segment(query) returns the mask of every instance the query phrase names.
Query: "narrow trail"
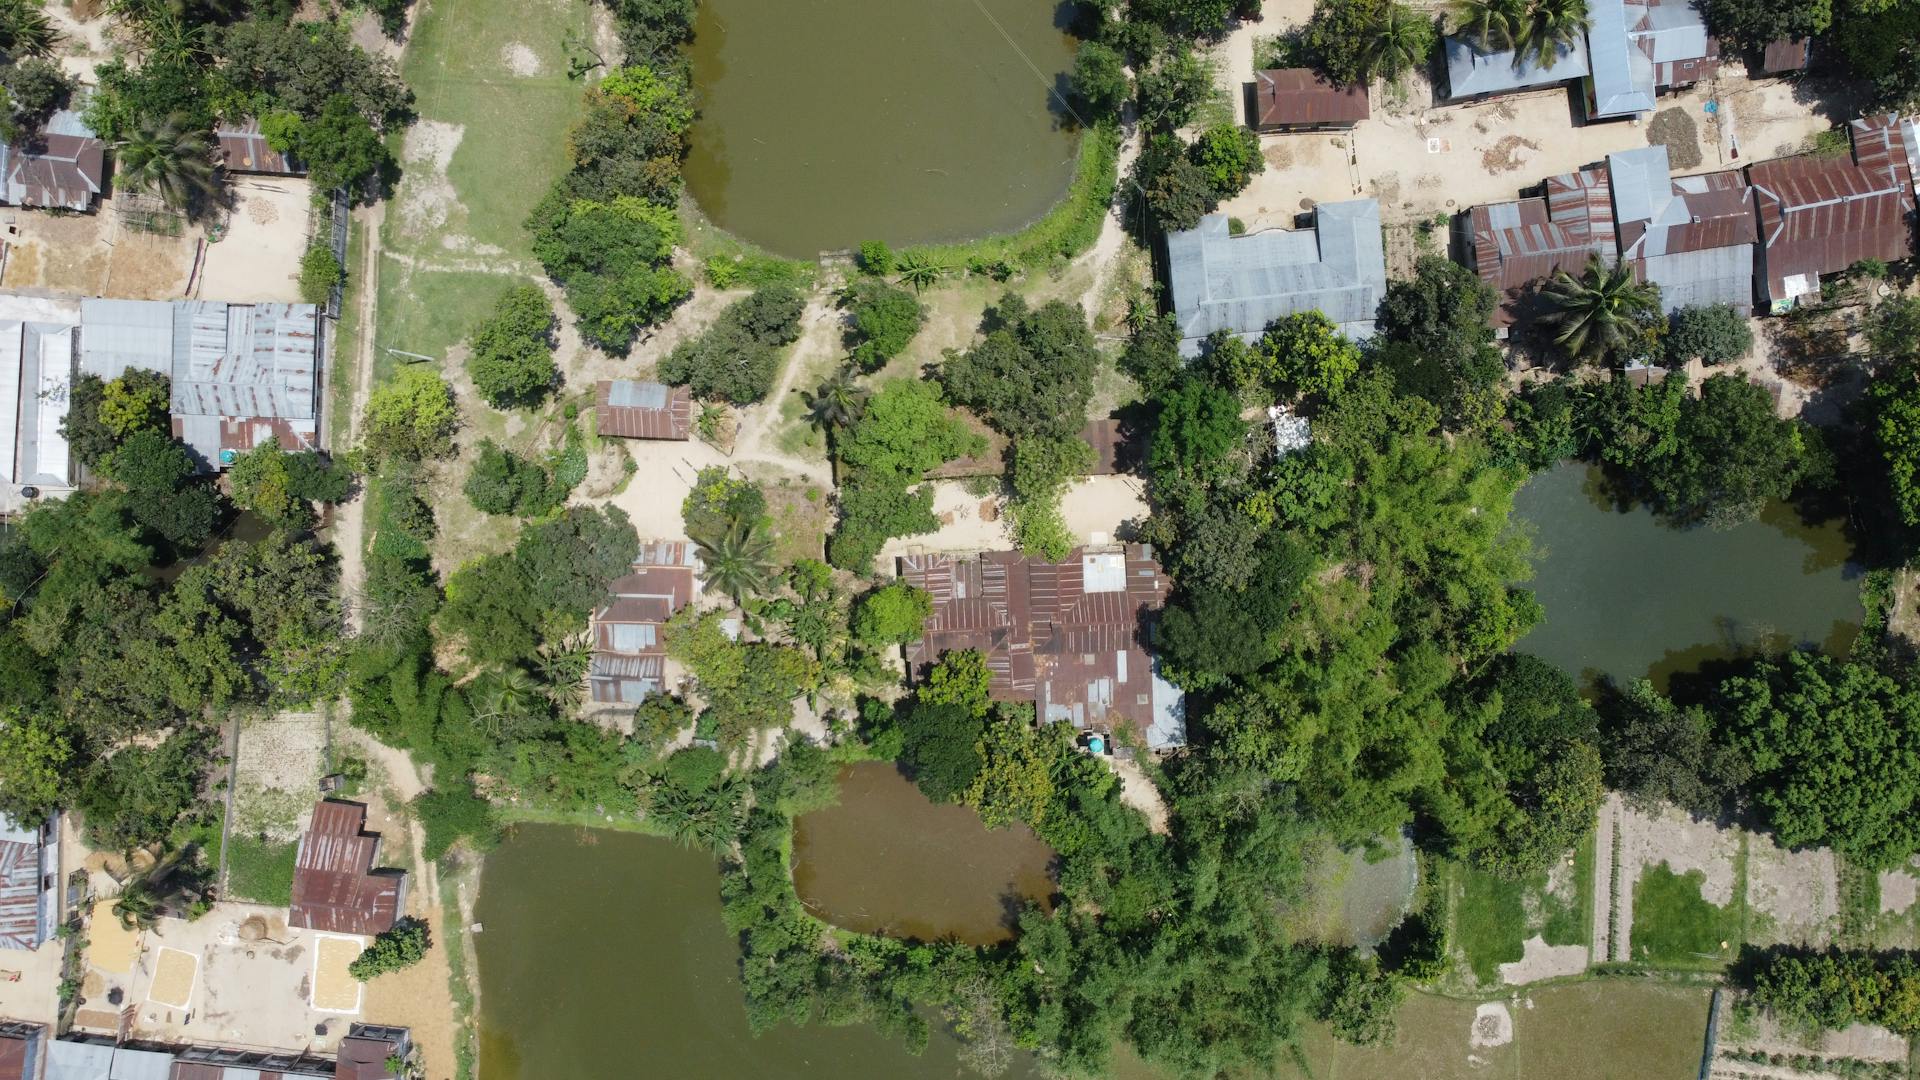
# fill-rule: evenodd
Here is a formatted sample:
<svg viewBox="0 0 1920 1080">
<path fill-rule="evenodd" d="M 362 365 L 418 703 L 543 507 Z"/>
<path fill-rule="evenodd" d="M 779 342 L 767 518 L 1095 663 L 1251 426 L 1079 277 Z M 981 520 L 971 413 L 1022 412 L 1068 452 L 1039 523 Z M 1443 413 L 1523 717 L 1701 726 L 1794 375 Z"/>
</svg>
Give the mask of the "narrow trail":
<svg viewBox="0 0 1920 1080">
<path fill-rule="evenodd" d="M 1117 266 L 1128 250 L 1131 242 L 1123 224 L 1126 202 L 1124 197 L 1117 196 L 1116 206 L 1110 207 L 1104 218 L 1100 234 L 1093 246 L 1074 261 L 1075 265 L 1089 267 L 1092 280 L 1080 301 L 1089 320 L 1097 319 L 1101 311 L 1102 303 Z M 1123 186 L 1143 143 L 1137 126 L 1130 119 L 1124 132 L 1115 167 Z"/>
<path fill-rule="evenodd" d="M 782 405 L 804 372 L 817 360 L 831 356 L 840 349 L 841 318 L 832 300 L 833 291 L 823 286 L 810 296 L 801 318 L 803 328 L 801 336 L 790 349 L 780 380 L 763 402 L 753 408 L 737 442 L 732 457 L 736 463 L 754 462 L 769 464 L 791 471 L 830 488 L 833 483 L 831 469 L 825 463 L 809 461 L 768 446 L 768 438 L 780 418 Z"/>
<path fill-rule="evenodd" d="M 335 364 L 343 362 L 341 349 L 352 347 L 352 374 L 345 431 L 345 446 L 350 448 L 356 441 L 359 425 L 370 391 L 375 366 L 377 298 L 385 204 L 377 203 L 363 215 L 363 250 L 360 257 L 355 304 L 357 324 L 354 342 L 337 342 Z M 349 631 L 358 632 L 363 622 L 365 565 L 363 556 L 367 496 L 363 484 L 360 492 L 337 509 L 333 537 L 341 560 L 340 577 Z M 335 453 L 346 447 L 332 447 Z"/>
</svg>

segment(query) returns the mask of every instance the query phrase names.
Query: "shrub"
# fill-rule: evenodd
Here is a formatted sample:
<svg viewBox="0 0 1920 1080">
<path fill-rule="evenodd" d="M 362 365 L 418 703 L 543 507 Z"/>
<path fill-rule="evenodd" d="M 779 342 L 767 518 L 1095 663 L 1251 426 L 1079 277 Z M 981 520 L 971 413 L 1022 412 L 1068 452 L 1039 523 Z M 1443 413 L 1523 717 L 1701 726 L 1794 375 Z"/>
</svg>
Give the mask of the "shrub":
<svg viewBox="0 0 1920 1080">
<path fill-rule="evenodd" d="M 299 283 L 299 293 L 304 302 L 316 305 L 326 305 L 330 299 L 333 288 L 344 281 L 344 272 L 332 249 L 324 244 L 316 244 L 309 248 L 302 259 Z"/>
<path fill-rule="evenodd" d="M 498 446 L 489 438 L 481 443 L 479 455 L 463 487 L 463 491 L 475 507 L 488 514 L 503 515 L 536 516 L 557 507 L 559 501 L 555 486 L 544 468 Z"/>
<path fill-rule="evenodd" d="M 746 405 L 763 399 L 772 386 L 779 369 L 780 350 L 798 338 L 798 324 L 805 303 L 797 292 L 785 286 L 766 287 L 730 305 L 712 327 L 695 339 L 681 343 L 658 365 L 659 376 L 669 384 L 686 386 L 699 398 Z"/>
<path fill-rule="evenodd" d="M 457 786 L 431 789 L 415 799 L 412 806 L 424 829 L 423 855 L 430 860 L 439 860 L 458 841 L 467 838 L 483 849 L 491 846 L 497 835 L 498 824 L 491 804 L 474 793 L 470 783 L 463 778 L 457 781 Z"/>
<path fill-rule="evenodd" d="M 469 341 L 471 351 L 466 364 L 481 397 L 497 409 L 535 406 L 551 391 L 559 376 L 553 360 L 552 331 L 555 320 L 553 308 L 545 293 L 536 286 L 526 285 L 507 290 L 498 300 L 489 316 L 475 329 Z"/>
<path fill-rule="evenodd" d="M 383 974 L 404 970 L 423 959 L 431 943 L 427 924 L 417 919 L 403 917 L 390 929 L 379 934 L 349 966 L 349 972 L 355 979 L 364 982 Z"/>
<path fill-rule="evenodd" d="M 375 457 L 414 460 L 444 457 L 454 452 L 452 437 L 460 422 L 452 390 L 436 370 L 426 364 L 405 365 L 370 394 L 365 419 L 365 446 Z"/>
<path fill-rule="evenodd" d="M 853 631 L 860 641 L 873 645 L 903 644 L 920 638 L 925 621 L 932 616 L 933 607 L 931 595 L 900 580 L 866 594 L 858 607 L 853 623 Z"/>
<path fill-rule="evenodd" d="M 926 318 L 925 308 L 914 295 L 876 278 L 860 280 L 850 289 L 847 301 L 854 326 L 849 335 L 853 358 L 866 371 L 876 370 L 904 350 L 921 328 Z"/>
<path fill-rule="evenodd" d="M 856 262 L 860 270 L 867 274 L 882 276 L 892 273 L 896 266 L 896 258 L 890 247 L 884 242 L 877 240 L 870 240 L 862 243 L 859 247 Z"/>
<path fill-rule="evenodd" d="M 1670 330 L 1664 341 L 1668 359 L 1679 364 L 1697 358 L 1710 366 L 1737 359 L 1746 354 L 1753 344 L 1753 336 L 1748 321 L 1729 304 L 1687 307 L 1672 313 Z"/>
</svg>

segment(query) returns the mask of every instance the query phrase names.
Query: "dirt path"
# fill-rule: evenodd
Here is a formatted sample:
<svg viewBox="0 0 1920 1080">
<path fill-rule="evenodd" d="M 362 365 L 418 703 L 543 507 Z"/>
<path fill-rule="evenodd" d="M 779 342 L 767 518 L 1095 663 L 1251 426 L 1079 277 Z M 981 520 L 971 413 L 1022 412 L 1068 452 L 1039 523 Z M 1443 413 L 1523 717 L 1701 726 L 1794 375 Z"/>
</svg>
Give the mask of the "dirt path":
<svg viewBox="0 0 1920 1080">
<path fill-rule="evenodd" d="M 337 453 L 354 444 L 373 378 L 376 343 L 377 299 L 385 203 L 377 203 L 364 214 L 363 245 L 355 297 L 357 338 L 352 342 L 336 342 L 335 364 L 343 362 L 342 351 L 351 347 L 351 378 L 346 429 L 346 447 L 330 447 Z M 361 491 L 337 509 L 332 535 L 341 560 L 340 578 L 350 631 L 357 632 L 362 624 L 366 495 L 363 483 Z M 333 408 L 341 407 L 336 399 Z"/>
<path fill-rule="evenodd" d="M 1600 809 L 1595 838 L 1595 863 L 1593 905 L 1594 918 L 1590 956 L 1593 963 L 1601 963 L 1612 959 L 1610 933 L 1613 916 L 1613 859 L 1615 848 L 1615 828 L 1622 797 L 1615 793 L 1610 793 Z"/>
<path fill-rule="evenodd" d="M 1115 757 L 1108 760 L 1122 781 L 1121 796 L 1123 803 L 1140 811 L 1147 817 L 1151 831 L 1164 835 L 1169 832 L 1169 808 L 1162 794 L 1136 762 Z"/>
<path fill-rule="evenodd" d="M 760 405 L 754 406 L 746 418 L 733 455 L 735 463 L 760 462 L 783 468 L 829 488 L 833 486 L 831 470 L 826 464 L 808 461 L 781 451 L 768 442 L 780 420 L 784 402 L 804 373 L 818 360 L 831 356 L 841 349 L 841 319 L 829 288 L 821 286 L 811 295 L 801 318 L 803 329 L 800 339 L 790 348 L 780 380 Z"/>
<path fill-rule="evenodd" d="M 1089 320 L 1097 319 L 1116 266 L 1121 262 L 1131 242 L 1122 222 L 1128 199 L 1121 197 L 1105 216 L 1100 234 L 1094 245 L 1074 262 L 1090 271 L 1090 284 L 1080 300 Z M 1125 183 L 1142 144 L 1142 138 L 1135 124 L 1125 131 L 1117 157 L 1117 172 L 1121 185 Z"/>
</svg>

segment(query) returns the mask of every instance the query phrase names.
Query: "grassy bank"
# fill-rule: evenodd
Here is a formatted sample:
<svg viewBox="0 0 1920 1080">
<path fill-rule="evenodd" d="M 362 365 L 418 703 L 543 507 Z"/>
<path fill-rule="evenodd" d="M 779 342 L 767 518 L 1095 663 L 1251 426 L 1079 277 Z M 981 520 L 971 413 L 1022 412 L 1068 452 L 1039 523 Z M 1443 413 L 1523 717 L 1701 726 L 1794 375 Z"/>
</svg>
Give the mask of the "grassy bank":
<svg viewBox="0 0 1920 1080">
<path fill-rule="evenodd" d="M 1057 259 L 1071 259 L 1092 246 L 1097 240 L 1118 184 L 1117 167 L 1121 138 L 1118 126 L 1104 121 L 1087 130 L 1081 140 L 1074 174 L 1066 196 L 1043 217 L 1020 231 L 954 244 L 912 246 L 901 251 L 902 257 L 919 257 L 957 271 L 989 267 L 1004 261 L 1018 268 L 1031 269 L 1045 266 Z"/>
</svg>

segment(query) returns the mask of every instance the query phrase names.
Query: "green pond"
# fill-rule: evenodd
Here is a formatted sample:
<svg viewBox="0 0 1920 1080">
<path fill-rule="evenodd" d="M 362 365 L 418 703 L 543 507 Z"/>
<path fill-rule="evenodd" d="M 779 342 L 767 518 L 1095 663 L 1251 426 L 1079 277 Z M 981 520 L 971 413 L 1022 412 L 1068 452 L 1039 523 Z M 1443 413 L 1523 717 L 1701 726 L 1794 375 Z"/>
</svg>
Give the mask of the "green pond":
<svg viewBox="0 0 1920 1080">
<path fill-rule="evenodd" d="M 1049 872 L 1055 853 L 1024 824 L 990 831 L 970 807 L 932 803 L 890 762 L 862 762 L 842 769 L 840 804 L 799 817 L 794 830 L 793 871 L 797 895 L 814 915 L 845 929 L 929 941 L 951 938 L 975 944 L 990 944 L 1011 938 L 1018 913 L 1029 900 L 1046 906 L 1055 886 Z"/>
<path fill-rule="evenodd" d="M 1532 526 L 1536 575 L 1529 584 L 1544 607 L 1545 617 L 1515 648 L 1538 655 L 1591 683 L 1604 675 L 1623 681 L 1646 676 L 1664 688 L 1671 677 L 1752 649 L 1812 645 L 1838 652 L 1848 647 L 1860 627 L 1859 568 L 1849 561 L 1850 549 L 1838 522 L 1807 523 L 1786 503 L 1770 504 L 1759 520 L 1728 530 L 1666 528 L 1644 509 L 1618 511 L 1603 490 L 1598 468 L 1565 463 L 1532 478 L 1515 499 L 1515 518 Z"/>
<path fill-rule="evenodd" d="M 1029 0 L 701 0 L 691 52 L 699 113 L 685 172 L 690 191 L 707 217 L 722 228 L 780 255 L 807 259 L 876 238 L 895 244 L 953 241 L 1017 229 L 1039 217 L 1066 192 L 1076 152 L 1076 137 L 1058 121 L 1056 88 L 1072 65 L 1073 43 L 1055 21 L 1060 5 Z"/>
</svg>

